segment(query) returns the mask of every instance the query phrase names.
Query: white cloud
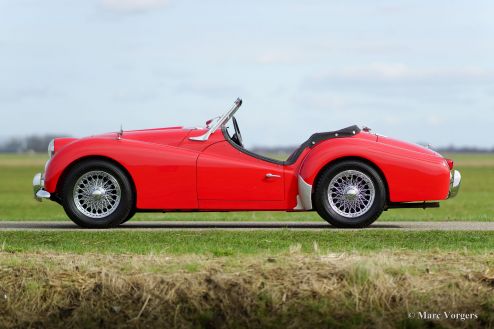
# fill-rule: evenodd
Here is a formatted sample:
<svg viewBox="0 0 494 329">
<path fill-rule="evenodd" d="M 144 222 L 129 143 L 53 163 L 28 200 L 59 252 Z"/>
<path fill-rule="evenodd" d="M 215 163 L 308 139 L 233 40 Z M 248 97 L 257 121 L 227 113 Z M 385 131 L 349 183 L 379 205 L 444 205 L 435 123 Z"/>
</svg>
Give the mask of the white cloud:
<svg viewBox="0 0 494 329">
<path fill-rule="evenodd" d="M 337 81 L 362 82 L 389 82 L 393 83 L 400 82 L 446 82 L 450 83 L 467 82 L 494 82 L 494 70 L 478 67 L 440 68 L 416 68 L 400 63 L 375 63 L 367 66 L 353 67 L 348 67 L 333 71 L 313 77 L 311 81 L 320 83 Z"/>
<path fill-rule="evenodd" d="M 164 7 L 169 4 L 169 0 L 102 0 L 105 7 L 115 11 L 126 12 L 139 12 L 157 9 Z"/>
<path fill-rule="evenodd" d="M 323 93 L 310 93 L 308 94 L 302 94 L 301 96 L 297 96 L 296 99 L 297 103 L 301 105 L 309 108 L 320 109 L 324 109 L 343 110 L 347 109 L 353 105 L 355 105 L 349 98 L 342 95 Z"/>
<path fill-rule="evenodd" d="M 390 4 L 378 6 L 376 8 L 377 13 L 387 15 L 405 14 L 409 13 L 412 8 L 410 6 L 404 5 L 396 4 L 392 3 L 394 4 Z"/>
<path fill-rule="evenodd" d="M 292 64 L 301 60 L 302 55 L 298 54 L 291 50 L 292 51 L 271 51 L 265 52 L 259 55 L 255 59 L 256 63 L 269 65 L 274 64 Z"/>
<path fill-rule="evenodd" d="M 367 67 L 351 67 L 345 68 L 336 74 L 343 78 L 358 79 L 362 78 L 366 79 L 370 78 L 387 79 L 392 79 L 408 77 L 417 74 L 404 64 L 372 64 Z"/>
<path fill-rule="evenodd" d="M 402 54 L 410 51 L 410 48 L 404 45 L 387 42 L 353 42 L 329 43 L 325 41 L 319 43 L 310 43 L 297 47 L 282 47 L 264 50 L 255 54 L 254 61 L 257 64 L 269 65 L 286 64 L 294 64 L 303 65 L 309 63 L 327 63 L 327 58 L 337 54 L 343 54 L 346 56 L 351 53 L 355 53 L 359 55 L 365 54 L 369 54 L 373 55 L 378 54 Z M 389 65 L 394 66 L 400 66 L 403 64 L 371 64 L 381 69 L 385 66 Z M 353 68 L 357 70 L 362 68 Z"/>
<path fill-rule="evenodd" d="M 440 126 L 447 123 L 447 119 L 445 116 L 441 116 L 436 114 L 431 114 L 427 116 L 425 120 L 426 124 L 430 126 Z"/>
<path fill-rule="evenodd" d="M 207 81 L 189 81 L 179 84 L 175 89 L 176 92 L 196 95 L 200 95 L 214 98 L 222 96 L 233 97 L 236 95 L 242 95 L 242 88 L 238 86 L 224 83 L 220 82 L 216 82 L 209 80 Z"/>
<path fill-rule="evenodd" d="M 395 115 L 387 115 L 382 118 L 382 122 L 387 125 L 399 125 L 403 123 L 403 118 Z"/>
</svg>

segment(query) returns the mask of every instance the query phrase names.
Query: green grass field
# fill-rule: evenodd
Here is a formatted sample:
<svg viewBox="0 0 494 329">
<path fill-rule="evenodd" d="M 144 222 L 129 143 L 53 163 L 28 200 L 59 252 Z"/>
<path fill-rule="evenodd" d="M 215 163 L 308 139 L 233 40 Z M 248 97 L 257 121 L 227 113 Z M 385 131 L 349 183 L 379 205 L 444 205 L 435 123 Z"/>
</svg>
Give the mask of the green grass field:
<svg viewBox="0 0 494 329">
<path fill-rule="evenodd" d="M 445 220 L 458 221 L 489 221 L 494 220 L 494 155 L 477 155 L 453 154 L 448 156 L 456 160 L 457 167 L 463 174 L 463 183 L 461 191 L 457 198 L 443 202 L 440 209 L 416 210 L 391 210 L 383 215 L 379 220 L 383 221 L 414 220 L 441 221 Z M 51 202 L 38 203 L 33 200 L 32 193 L 32 178 L 34 174 L 43 170 L 46 159 L 46 155 L 0 155 L 0 220 L 68 220 L 60 206 Z M 132 220 L 161 220 L 246 221 L 316 221 L 321 220 L 316 213 L 250 212 L 243 213 L 219 213 L 139 214 Z"/>
<path fill-rule="evenodd" d="M 302 231 L 282 229 L 245 231 L 225 230 L 122 231 L 117 229 L 105 231 L 74 230 L 60 231 L 0 231 L 0 328 L 7 328 L 156 328 L 494 328 L 494 232 L 469 231 L 325 230 Z M 395 210 L 385 213 L 380 220 L 481 221 L 494 220 L 494 155 L 452 155 L 463 175 L 463 185 L 459 197 L 443 203 L 441 209 L 419 210 Z M 33 200 L 31 181 L 34 174 L 43 170 L 46 155 L 0 155 L 0 220 L 21 221 L 68 220 L 60 206 L 51 202 L 39 203 Z M 321 221 L 316 213 L 253 213 L 138 214 L 134 220 L 292 221 Z M 422 311 L 476 315 L 474 320 L 420 320 L 415 316 Z"/>
<path fill-rule="evenodd" d="M 0 250 L 8 252 L 57 252 L 109 254 L 156 254 L 185 255 L 189 254 L 210 256 L 275 255 L 284 253 L 295 247 L 303 253 L 312 253 L 315 245 L 322 253 L 343 252 L 348 251 L 366 253 L 386 251 L 441 252 L 460 251 L 466 254 L 477 254 L 488 253 L 494 250 L 494 232 L 430 231 L 372 231 L 368 230 L 352 231 L 305 231 L 279 230 L 275 232 L 262 230 L 256 231 L 139 231 L 121 231 L 93 232 L 86 230 L 82 231 L 57 232 L 49 231 L 14 231 L 0 232 Z"/>
</svg>

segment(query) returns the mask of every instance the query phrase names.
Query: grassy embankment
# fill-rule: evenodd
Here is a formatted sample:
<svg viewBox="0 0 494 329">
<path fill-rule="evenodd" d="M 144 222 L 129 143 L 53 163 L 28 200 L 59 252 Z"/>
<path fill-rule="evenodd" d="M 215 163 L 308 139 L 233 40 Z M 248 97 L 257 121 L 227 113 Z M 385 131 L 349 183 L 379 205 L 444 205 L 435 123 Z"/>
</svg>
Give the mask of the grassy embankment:
<svg viewBox="0 0 494 329">
<path fill-rule="evenodd" d="M 312 252 L 301 254 L 297 247 L 277 256 L 218 257 L 214 258 L 195 255 L 179 256 L 155 254 L 143 255 L 109 255 L 57 253 L 0 253 L 0 327 L 5 328 L 159 328 L 401 328 L 494 328 L 494 266 L 492 254 L 474 256 L 462 253 L 446 253 L 382 252 L 371 255 L 363 255 L 356 253 L 322 253 L 315 244 Z M 418 312 L 448 314 L 449 319 L 421 320 Z"/>
</svg>

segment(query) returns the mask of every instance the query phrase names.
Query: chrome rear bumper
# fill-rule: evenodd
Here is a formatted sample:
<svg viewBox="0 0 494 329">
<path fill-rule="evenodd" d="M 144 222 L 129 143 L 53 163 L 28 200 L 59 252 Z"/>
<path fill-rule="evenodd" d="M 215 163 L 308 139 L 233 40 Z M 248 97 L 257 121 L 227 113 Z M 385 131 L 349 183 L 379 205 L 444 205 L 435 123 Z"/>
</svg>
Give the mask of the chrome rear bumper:
<svg viewBox="0 0 494 329">
<path fill-rule="evenodd" d="M 44 175 L 40 173 L 39 173 L 34 176 L 33 181 L 33 188 L 34 198 L 41 203 L 42 199 L 50 199 L 51 195 L 50 193 L 44 190 Z"/>
<path fill-rule="evenodd" d="M 451 172 L 450 189 L 448 199 L 450 199 L 456 197 L 460 189 L 461 183 L 462 178 L 460 172 L 456 170 L 455 170 Z"/>
</svg>

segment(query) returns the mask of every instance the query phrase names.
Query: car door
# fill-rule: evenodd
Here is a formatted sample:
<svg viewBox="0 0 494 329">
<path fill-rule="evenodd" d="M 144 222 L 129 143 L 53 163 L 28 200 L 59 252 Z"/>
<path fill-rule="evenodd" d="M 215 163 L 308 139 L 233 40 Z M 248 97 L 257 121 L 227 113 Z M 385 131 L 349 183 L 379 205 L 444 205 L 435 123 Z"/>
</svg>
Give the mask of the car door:
<svg viewBox="0 0 494 329">
<path fill-rule="evenodd" d="M 219 209 L 222 204 L 227 209 L 230 201 L 239 201 L 242 206 L 237 207 L 249 209 L 263 209 L 263 202 L 284 201 L 284 169 L 282 164 L 267 161 L 242 151 L 232 145 L 226 140 L 212 145 L 199 155 L 197 166 L 197 187 L 199 203 L 205 205 L 207 200 L 226 201 L 224 204 L 216 202 Z M 271 206 L 276 203 L 266 203 Z"/>
</svg>

